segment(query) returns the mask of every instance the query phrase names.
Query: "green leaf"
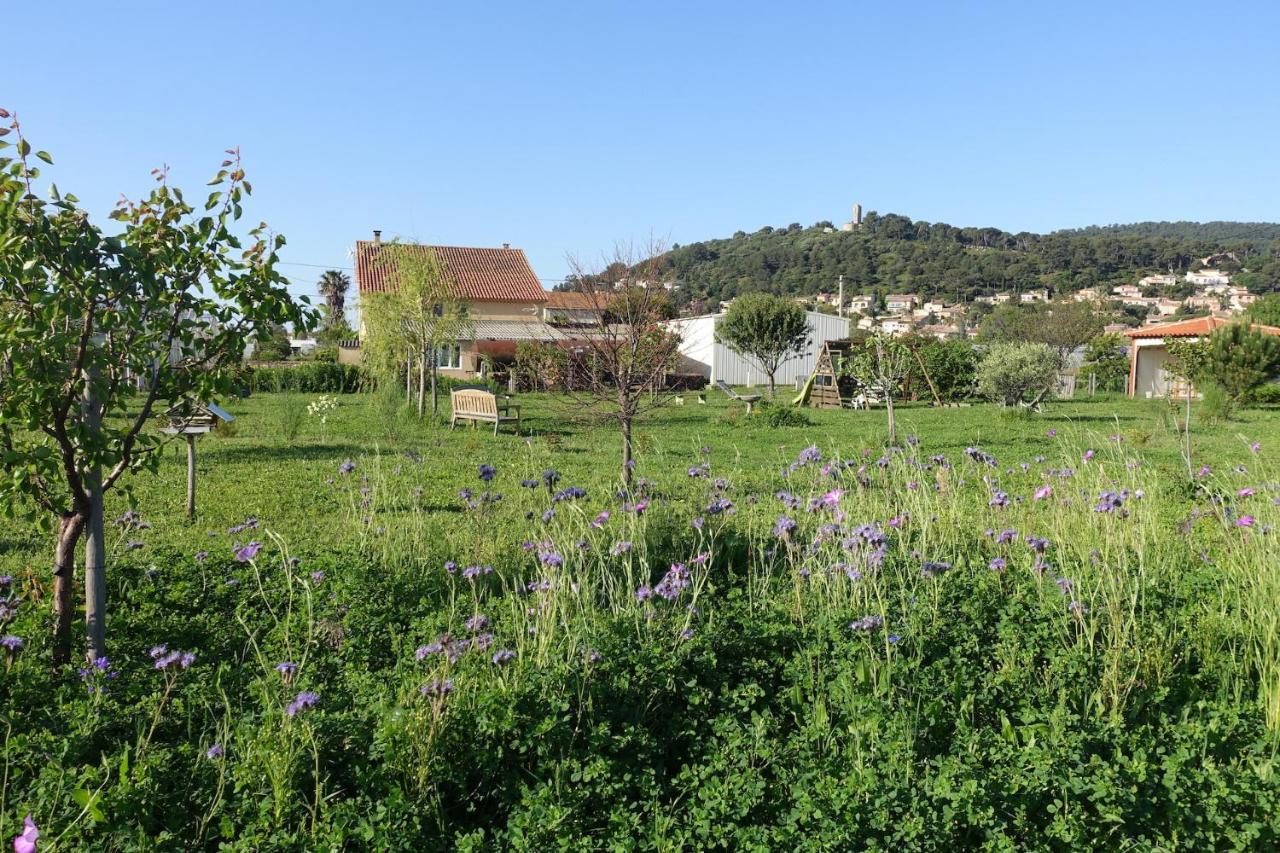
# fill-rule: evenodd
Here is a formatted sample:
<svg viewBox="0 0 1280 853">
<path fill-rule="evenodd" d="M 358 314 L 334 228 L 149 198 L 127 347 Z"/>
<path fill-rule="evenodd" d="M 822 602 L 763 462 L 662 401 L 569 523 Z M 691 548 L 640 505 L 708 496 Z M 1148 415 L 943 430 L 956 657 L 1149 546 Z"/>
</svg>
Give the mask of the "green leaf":
<svg viewBox="0 0 1280 853">
<path fill-rule="evenodd" d="M 23 138 L 18 141 L 17 149 L 20 156 L 25 157 L 30 153 L 31 149 L 29 142 Z"/>
<path fill-rule="evenodd" d="M 45 162 L 52 165 L 53 161 L 51 155 L 47 152 L 42 150 L 36 152 L 36 157 Z"/>
</svg>

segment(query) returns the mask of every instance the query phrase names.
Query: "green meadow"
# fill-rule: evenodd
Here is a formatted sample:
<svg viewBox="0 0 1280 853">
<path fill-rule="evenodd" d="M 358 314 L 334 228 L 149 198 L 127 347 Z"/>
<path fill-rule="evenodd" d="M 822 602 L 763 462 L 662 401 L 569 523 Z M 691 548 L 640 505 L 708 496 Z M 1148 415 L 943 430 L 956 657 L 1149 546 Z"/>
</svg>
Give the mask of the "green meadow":
<svg viewBox="0 0 1280 853">
<path fill-rule="evenodd" d="M 158 473 L 136 475 L 131 494 L 111 496 L 109 659 L 56 672 L 49 666 L 51 536 L 27 525 L 0 521 L 7 635 L 22 641 L 6 655 L 0 835 L 13 836 L 29 812 L 54 849 L 934 849 L 1272 849 L 1280 832 L 1280 548 L 1280 410 L 1246 409 L 1230 422 L 1205 422 L 1193 411 L 1189 465 L 1177 408 L 1112 396 L 1056 401 L 1034 416 L 984 406 L 900 408 L 898 446 L 886 448 L 884 412 L 806 411 L 799 423 L 768 406 L 753 415 L 716 392 L 661 409 L 640 426 L 634 484 L 623 488 L 618 435 L 550 395 L 522 395 L 523 435 L 418 421 L 385 395 L 343 394 L 324 424 L 304 410 L 316 395 L 257 394 L 229 404 L 235 423 L 198 441 L 198 518 L 184 518 L 186 452 L 168 447 Z"/>
</svg>

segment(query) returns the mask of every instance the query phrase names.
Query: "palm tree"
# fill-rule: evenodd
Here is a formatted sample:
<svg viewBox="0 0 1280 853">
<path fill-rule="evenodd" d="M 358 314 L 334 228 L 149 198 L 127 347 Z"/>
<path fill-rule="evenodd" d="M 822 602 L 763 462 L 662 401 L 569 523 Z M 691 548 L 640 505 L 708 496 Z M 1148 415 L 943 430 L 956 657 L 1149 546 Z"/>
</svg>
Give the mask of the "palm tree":
<svg viewBox="0 0 1280 853">
<path fill-rule="evenodd" d="M 330 270 L 323 273 L 319 280 L 317 288 L 327 307 L 327 314 L 324 322 L 328 328 L 345 322 L 345 296 L 351 284 L 350 277 L 344 272 L 337 270 Z"/>
</svg>

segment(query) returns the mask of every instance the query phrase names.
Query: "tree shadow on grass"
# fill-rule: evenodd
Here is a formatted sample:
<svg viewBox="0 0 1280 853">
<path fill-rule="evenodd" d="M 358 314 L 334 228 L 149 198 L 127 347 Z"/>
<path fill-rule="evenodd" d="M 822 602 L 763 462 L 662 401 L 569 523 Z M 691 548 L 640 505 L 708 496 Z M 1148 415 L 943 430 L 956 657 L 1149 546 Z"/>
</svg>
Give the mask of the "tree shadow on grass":
<svg viewBox="0 0 1280 853">
<path fill-rule="evenodd" d="M 239 445 L 231 444 L 216 445 L 211 442 L 197 447 L 197 457 L 206 460 L 221 460 L 241 462 L 248 460 L 271 462 L 302 461 L 300 462 L 353 458 L 374 450 L 373 446 L 347 443 L 316 445 L 301 444 L 273 446 L 256 443 Z M 401 447 L 396 445 L 387 447 L 378 446 L 380 450 L 393 451 L 398 455 L 402 452 Z"/>
</svg>

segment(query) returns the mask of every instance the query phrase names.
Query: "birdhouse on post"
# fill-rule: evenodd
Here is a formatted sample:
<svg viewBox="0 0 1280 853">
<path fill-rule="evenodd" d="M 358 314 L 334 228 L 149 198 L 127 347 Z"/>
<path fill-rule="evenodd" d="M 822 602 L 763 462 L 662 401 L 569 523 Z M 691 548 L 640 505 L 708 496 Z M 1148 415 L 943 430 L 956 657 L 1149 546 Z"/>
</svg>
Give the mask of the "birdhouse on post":
<svg viewBox="0 0 1280 853">
<path fill-rule="evenodd" d="M 186 511 L 188 519 L 195 520 L 196 473 L 196 460 L 195 441 L 197 436 L 211 431 L 220 423 L 229 423 L 235 420 L 234 416 L 215 404 L 192 401 L 185 401 L 172 407 L 165 412 L 169 424 L 161 430 L 164 434 L 184 436 L 187 446 L 187 502 Z"/>
</svg>

